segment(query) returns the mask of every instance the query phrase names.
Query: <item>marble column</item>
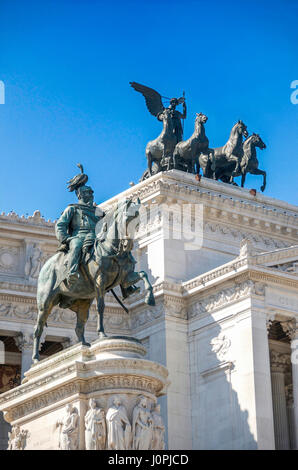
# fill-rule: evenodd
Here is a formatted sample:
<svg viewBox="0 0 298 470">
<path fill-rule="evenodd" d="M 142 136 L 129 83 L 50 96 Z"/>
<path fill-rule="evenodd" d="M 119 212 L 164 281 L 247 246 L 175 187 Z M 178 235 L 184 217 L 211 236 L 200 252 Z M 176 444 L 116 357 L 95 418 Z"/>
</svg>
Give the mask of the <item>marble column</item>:
<svg viewBox="0 0 298 470">
<path fill-rule="evenodd" d="M 33 334 L 31 334 L 27 332 L 23 332 L 16 336 L 15 338 L 15 342 L 22 354 L 21 365 L 21 379 L 25 378 L 24 377 L 24 373 L 28 370 L 30 369 L 32 362 L 33 340 Z"/>
<path fill-rule="evenodd" d="M 286 368 L 289 364 L 289 356 L 285 354 L 282 354 L 274 350 L 270 350 L 271 372 L 272 392 L 273 404 L 274 424 L 276 450 L 286 450 L 290 449 L 289 431 L 286 400 L 285 381 L 285 372 Z"/>
<path fill-rule="evenodd" d="M 22 353 L 21 366 L 21 379 L 23 379 L 25 372 L 29 370 L 31 366 L 32 362 L 33 342 L 33 334 L 26 331 L 22 331 L 14 338 L 17 346 Z M 40 350 L 45 339 L 45 332 L 43 332 L 40 343 Z"/>
<path fill-rule="evenodd" d="M 289 428 L 289 432 L 290 448 L 291 450 L 295 449 L 295 420 L 294 411 L 293 392 L 293 388 L 292 384 L 289 384 L 286 388 L 286 396 L 287 412 Z"/>
<path fill-rule="evenodd" d="M 294 443 L 295 441 L 294 449 L 298 450 L 298 326 L 295 320 L 293 319 L 286 322 L 281 323 L 283 329 L 289 338 L 291 342 L 291 346 L 292 352 L 291 356 L 292 376 L 292 380 L 293 388 L 292 386 L 293 400 L 294 428 L 293 432 L 294 434 Z"/>
</svg>

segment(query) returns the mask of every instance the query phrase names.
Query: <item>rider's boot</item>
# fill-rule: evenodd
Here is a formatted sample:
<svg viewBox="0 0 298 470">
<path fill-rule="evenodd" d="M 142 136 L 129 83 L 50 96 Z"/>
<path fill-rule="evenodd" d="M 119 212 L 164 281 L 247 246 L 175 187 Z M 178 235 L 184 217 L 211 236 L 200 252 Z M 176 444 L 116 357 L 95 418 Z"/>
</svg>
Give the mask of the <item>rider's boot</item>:
<svg viewBox="0 0 298 470">
<path fill-rule="evenodd" d="M 126 288 L 125 288 L 121 286 L 122 298 L 125 299 L 130 296 L 139 292 L 140 292 L 140 287 L 138 287 L 133 285 Z"/>
</svg>

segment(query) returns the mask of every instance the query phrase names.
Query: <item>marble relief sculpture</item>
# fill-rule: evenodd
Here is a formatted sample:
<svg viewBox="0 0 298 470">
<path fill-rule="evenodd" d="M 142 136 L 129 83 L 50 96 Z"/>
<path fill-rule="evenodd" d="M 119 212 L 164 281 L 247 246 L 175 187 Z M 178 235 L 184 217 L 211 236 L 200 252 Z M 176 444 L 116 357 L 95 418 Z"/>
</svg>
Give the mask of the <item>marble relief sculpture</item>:
<svg viewBox="0 0 298 470">
<path fill-rule="evenodd" d="M 19 425 L 16 425 L 12 427 L 12 431 L 8 434 L 9 439 L 8 444 L 8 449 L 6 450 L 24 450 L 26 446 L 26 441 L 29 436 L 29 432 L 26 430 L 21 429 Z"/>
<path fill-rule="evenodd" d="M 37 279 L 43 262 L 43 253 L 39 246 L 35 243 L 29 247 L 29 251 L 27 257 L 25 265 L 25 274 L 27 278 L 36 279 Z"/>
<path fill-rule="evenodd" d="M 144 396 L 139 396 L 132 412 L 131 422 L 126 407 L 123 403 L 123 399 L 116 394 L 111 401 L 111 405 L 107 408 L 106 416 L 103 409 L 98 407 L 96 402 L 92 397 L 89 401 L 89 408 L 85 416 L 85 446 L 86 450 L 101 450 L 105 449 L 112 450 L 163 450 L 165 446 L 164 436 L 165 432 L 165 426 L 160 415 L 160 405 L 154 405 L 152 410 L 147 398 Z"/>
<path fill-rule="evenodd" d="M 59 450 L 78 450 L 79 432 L 79 417 L 77 408 L 70 404 L 66 405 L 66 412 L 62 420 L 57 422 L 57 428 L 59 425 Z"/>
<path fill-rule="evenodd" d="M 120 397 L 115 396 L 111 405 L 106 414 L 107 431 L 108 437 L 107 448 L 110 450 L 126 450 L 131 448 L 131 426 L 128 418 L 126 409 L 122 403 Z"/>
<path fill-rule="evenodd" d="M 103 409 L 97 407 L 96 401 L 93 399 L 89 399 L 89 408 L 85 416 L 85 442 L 86 450 L 101 450 L 105 449 L 106 439 L 106 429 L 105 414 Z"/>
<path fill-rule="evenodd" d="M 147 400 L 144 396 L 140 396 L 138 402 L 133 411 L 133 418 L 132 429 L 134 438 L 133 441 L 133 448 L 136 450 L 149 450 L 151 447 L 153 439 L 153 421 L 152 416 L 147 404 Z"/>
<path fill-rule="evenodd" d="M 164 433 L 165 435 L 165 426 L 163 422 L 162 418 L 160 414 L 160 405 L 155 405 L 152 411 L 153 427 L 153 429 L 152 450 L 164 450 L 165 448 Z"/>
</svg>

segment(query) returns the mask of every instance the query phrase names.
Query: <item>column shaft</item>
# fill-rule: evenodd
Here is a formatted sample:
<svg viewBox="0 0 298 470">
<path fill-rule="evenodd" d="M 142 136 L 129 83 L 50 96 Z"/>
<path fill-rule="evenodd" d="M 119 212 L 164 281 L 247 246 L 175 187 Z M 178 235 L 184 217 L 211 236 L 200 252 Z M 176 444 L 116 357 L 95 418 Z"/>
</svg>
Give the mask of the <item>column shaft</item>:
<svg viewBox="0 0 298 470">
<path fill-rule="evenodd" d="M 271 374 L 272 382 L 273 409 L 274 415 L 275 444 L 277 450 L 287 450 L 290 448 L 289 437 L 289 432 L 287 416 L 286 397 L 285 393 L 284 372 L 279 370 L 273 370 Z"/>
</svg>

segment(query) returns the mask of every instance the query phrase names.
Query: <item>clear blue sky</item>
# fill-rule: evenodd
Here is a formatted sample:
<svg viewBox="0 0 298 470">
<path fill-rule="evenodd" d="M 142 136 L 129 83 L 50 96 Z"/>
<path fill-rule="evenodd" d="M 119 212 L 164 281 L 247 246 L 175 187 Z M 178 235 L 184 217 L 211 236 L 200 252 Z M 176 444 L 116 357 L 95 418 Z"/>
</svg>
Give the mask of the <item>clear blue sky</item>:
<svg viewBox="0 0 298 470">
<path fill-rule="evenodd" d="M 0 147 L 1 163 L 0 212 L 13 210 L 20 214 L 31 214 L 38 208 L 46 218 L 56 218 L 68 203 L 76 198 L 66 190 L 66 181 L 77 173 L 76 162 L 83 162 L 98 203 L 127 188 L 130 181 L 137 181 L 146 167 L 145 148 L 147 142 L 159 134 L 162 126 L 147 110 L 142 96 L 129 87 L 129 81 L 136 81 L 154 88 L 165 96 L 179 96 L 185 89 L 189 115 L 185 124 L 185 139 L 191 135 L 196 112 L 204 112 L 209 118 L 206 128 L 211 147 L 221 146 L 227 141 L 232 125 L 240 118 L 247 124 L 249 132 L 259 132 L 268 148 L 259 154 L 260 168 L 268 171 L 268 184 L 265 194 L 297 204 L 298 146 L 298 106 L 290 103 L 291 82 L 298 79 L 298 0 L 221 1 L 133 0 L 111 2 L 96 0 L 0 0 L 0 79 L 6 84 L 6 105 L 0 105 Z M 246 186 L 260 188 L 262 178 L 248 176 Z"/>
</svg>

